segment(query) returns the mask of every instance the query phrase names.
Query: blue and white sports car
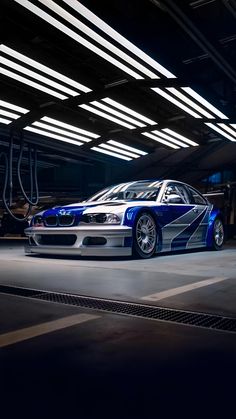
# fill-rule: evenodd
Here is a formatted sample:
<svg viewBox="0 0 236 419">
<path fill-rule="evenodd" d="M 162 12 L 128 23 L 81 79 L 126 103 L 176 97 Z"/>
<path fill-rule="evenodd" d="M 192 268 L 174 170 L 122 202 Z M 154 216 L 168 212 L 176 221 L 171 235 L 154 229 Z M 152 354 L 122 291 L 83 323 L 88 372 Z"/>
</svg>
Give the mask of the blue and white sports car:
<svg viewBox="0 0 236 419">
<path fill-rule="evenodd" d="M 145 180 L 119 184 L 102 190 L 84 202 L 46 210 L 34 216 L 30 227 L 24 231 L 29 238 L 29 252 L 45 254 L 96 256 L 127 256 L 132 255 L 142 258 L 150 258 L 154 253 L 204 247 L 220 250 L 224 240 L 224 230 L 221 212 L 207 201 L 204 196 L 192 187 L 179 181 L 169 180 Z"/>
</svg>

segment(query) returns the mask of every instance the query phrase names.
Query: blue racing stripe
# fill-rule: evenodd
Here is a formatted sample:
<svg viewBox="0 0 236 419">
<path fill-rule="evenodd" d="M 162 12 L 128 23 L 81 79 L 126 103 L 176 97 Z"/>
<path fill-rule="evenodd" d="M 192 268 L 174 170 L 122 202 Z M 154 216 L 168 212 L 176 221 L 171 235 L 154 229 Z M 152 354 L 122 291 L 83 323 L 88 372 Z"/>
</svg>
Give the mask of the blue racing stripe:
<svg viewBox="0 0 236 419">
<path fill-rule="evenodd" d="M 171 250 L 176 250 L 179 248 L 187 247 L 186 246 L 188 241 L 198 227 L 202 220 L 203 220 L 208 209 L 207 207 L 191 224 L 172 240 L 171 246 Z"/>
</svg>

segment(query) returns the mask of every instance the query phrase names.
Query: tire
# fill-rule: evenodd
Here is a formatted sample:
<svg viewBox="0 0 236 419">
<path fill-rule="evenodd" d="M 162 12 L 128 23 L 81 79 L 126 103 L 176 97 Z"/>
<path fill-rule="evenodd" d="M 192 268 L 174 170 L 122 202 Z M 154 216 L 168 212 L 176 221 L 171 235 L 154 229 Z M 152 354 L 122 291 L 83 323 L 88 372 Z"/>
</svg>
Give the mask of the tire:
<svg viewBox="0 0 236 419">
<path fill-rule="evenodd" d="M 144 213 L 139 214 L 135 223 L 133 234 L 133 256 L 146 259 L 152 257 L 156 250 L 157 238 L 158 238 L 157 227 L 154 219 L 151 214 L 147 212 L 142 212 Z"/>
<path fill-rule="evenodd" d="M 221 250 L 223 246 L 224 240 L 224 229 L 223 224 L 220 218 L 216 218 L 214 222 L 213 228 L 212 239 L 212 250 Z"/>
</svg>

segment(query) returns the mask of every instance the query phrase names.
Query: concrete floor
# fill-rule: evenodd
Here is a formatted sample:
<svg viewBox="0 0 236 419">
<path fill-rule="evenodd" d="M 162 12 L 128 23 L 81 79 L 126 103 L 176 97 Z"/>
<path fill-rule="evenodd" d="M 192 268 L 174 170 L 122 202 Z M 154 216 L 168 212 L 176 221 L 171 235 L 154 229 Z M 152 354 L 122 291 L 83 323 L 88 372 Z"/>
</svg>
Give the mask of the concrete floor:
<svg viewBox="0 0 236 419">
<path fill-rule="evenodd" d="M 1 407 L 7 409 L 8 417 L 15 417 L 16 412 L 27 417 L 56 417 L 89 419 L 98 418 L 135 418 L 202 417 L 207 408 L 211 413 L 209 417 L 235 418 L 234 395 L 236 364 L 236 334 L 165 322 L 148 320 L 33 300 L 8 295 L 0 294 L 0 338 L 18 330 L 20 337 L 23 330 L 79 314 L 86 315 L 95 314 L 96 318 L 90 321 L 10 344 L 0 349 L 0 360 L 1 378 L 0 383 Z M 200 312 L 236 317 L 236 242 L 228 243 L 222 252 L 201 251 L 158 256 L 150 260 L 74 258 L 52 258 L 24 255 L 24 240 L 0 240 L 0 283 L 25 287 L 109 298 Z M 143 299 L 150 295 L 155 297 L 152 301 Z M 202 281 L 213 281 L 204 287 Z M 193 286 L 200 283 L 199 289 Z"/>
</svg>

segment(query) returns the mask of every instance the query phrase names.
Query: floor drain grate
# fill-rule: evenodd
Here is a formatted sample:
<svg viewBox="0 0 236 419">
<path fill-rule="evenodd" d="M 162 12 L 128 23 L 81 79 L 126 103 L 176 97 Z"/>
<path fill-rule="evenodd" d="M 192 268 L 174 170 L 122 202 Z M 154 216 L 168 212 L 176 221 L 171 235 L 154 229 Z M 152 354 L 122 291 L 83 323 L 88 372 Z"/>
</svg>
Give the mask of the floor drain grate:
<svg viewBox="0 0 236 419">
<path fill-rule="evenodd" d="M 9 294 L 17 296 L 27 297 L 39 300 L 74 306 L 120 314 L 153 320 L 159 320 L 200 327 L 230 332 L 236 332 L 236 318 L 227 317 L 215 315 L 166 308 L 134 303 L 91 297 L 55 292 L 51 292 L 39 290 L 16 287 L 10 286 L 0 285 L 0 293 Z"/>
<path fill-rule="evenodd" d="M 28 297 L 35 297 L 42 292 L 37 290 L 20 287 L 10 286 L 0 285 L 0 293 L 8 294 L 17 296 Z"/>
</svg>

